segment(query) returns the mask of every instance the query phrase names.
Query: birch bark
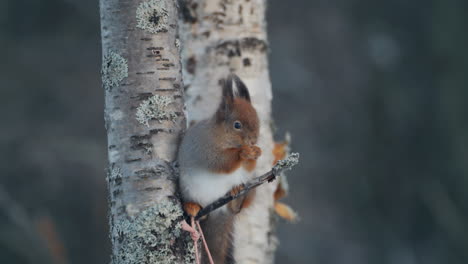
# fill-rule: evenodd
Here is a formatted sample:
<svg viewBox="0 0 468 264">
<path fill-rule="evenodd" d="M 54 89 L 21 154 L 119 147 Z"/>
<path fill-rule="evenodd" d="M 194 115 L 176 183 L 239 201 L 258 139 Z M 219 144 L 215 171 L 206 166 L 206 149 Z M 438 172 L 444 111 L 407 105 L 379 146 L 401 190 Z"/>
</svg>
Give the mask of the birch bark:
<svg viewBox="0 0 468 264">
<path fill-rule="evenodd" d="M 102 74 L 103 85 L 105 89 L 105 118 L 108 137 L 108 151 L 110 168 L 108 176 L 112 249 L 112 263 L 188 263 L 193 261 L 192 246 L 187 241 L 187 237 L 179 229 L 182 212 L 179 200 L 175 195 L 176 178 L 173 165 L 181 133 L 185 128 L 185 118 L 183 112 L 183 87 L 181 75 L 180 52 L 177 37 L 177 7 L 174 0 L 101 0 L 100 4 L 103 59 Z"/>
<path fill-rule="evenodd" d="M 186 0 L 181 2 L 181 14 L 180 33 L 182 45 L 183 73 L 186 92 L 186 102 L 189 124 L 202 120 L 212 115 L 218 105 L 221 92 L 220 83 L 231 72 L 235 72 L 247 85 L 251 94 L 253 104 L 257 111 L 261 122 L 259 145 L 263 151 L 256 170 L 257 176 L 271 170 L 273 160 L 272 151 L 273 143 L 271 127 L 271 105 L 272 95 L 268 69 L 267 52 L 268 48 L 265 17 L 266 2 L 262 0 L 233 1 L 229 0 Z M 253 205 L 241 212 L 235 226 L 234 237 L 234 257 L 238 263 L 273 263 L 277 241 L 274 231 L 274 218 L 272 214 L 273 200 L 273 193 L 276 188 L 276 183 L 271 183 L 259 187 Z"/>
</svg>

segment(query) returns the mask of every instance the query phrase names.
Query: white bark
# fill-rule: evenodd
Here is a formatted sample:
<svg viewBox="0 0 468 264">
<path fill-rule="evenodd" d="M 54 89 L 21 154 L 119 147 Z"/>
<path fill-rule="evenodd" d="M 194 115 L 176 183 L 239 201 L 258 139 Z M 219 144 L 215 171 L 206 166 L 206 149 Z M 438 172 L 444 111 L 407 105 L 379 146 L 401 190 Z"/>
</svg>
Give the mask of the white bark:
<svg viewBox="0 0 468 264">
<path fill-rule="evenodd" d="M 176 179 L 173 166 L 181 133 L 185 127 L 185 120 L 183 112 L 183 90 L 177 33 L 177 8 L 174 0 L 100 0 L 103 55 L 103 85 L 106 91 L 105 100 L 105 117 L 108 136 L 109 169 L 110 217 L 113 263 L 188 263 L 194 259 L 190 251 L 193 247 L 186 243 L 188 238 L 179 228 L 182 212 L 179 200 L 175 196 Z"/>
<path fill-rule="evenodd" d="M 186 105 L 189 123 L 195 122 L 206 118 L 213 114 L 218 105 L 221 93 L 220 80 L 226 77 L 229 72 L 235 72 L 246 84 L 251 94 L 252 102 L 258 113 L 261 123 L 259 145 L 262 149 L 263 153 L 258 162 L 256 172 L 257 176 L 270 170 L 273 162 L 272 150 L 273 146 L 272 132 L 270 127 L 271 119 L 271 103 L 272 95 L 268 69 L 267 52 L 267 41 L 265 15 L 265 0 L 257 0 L 236 1 L 228 0 L 185 0 L 181 5 L 182 18 L 180 34 L 182 45 L 183 70 L 186 93 Z M 272 211 L 273 201 L 273 193 L 276 188 L 276 182 L 259 187 L 253 205 L 241 212 L 235 226 L 234 237 L 234 257 L 238 263 L 272 263 L 277 242 L 274 232 Z"/>
</svg>

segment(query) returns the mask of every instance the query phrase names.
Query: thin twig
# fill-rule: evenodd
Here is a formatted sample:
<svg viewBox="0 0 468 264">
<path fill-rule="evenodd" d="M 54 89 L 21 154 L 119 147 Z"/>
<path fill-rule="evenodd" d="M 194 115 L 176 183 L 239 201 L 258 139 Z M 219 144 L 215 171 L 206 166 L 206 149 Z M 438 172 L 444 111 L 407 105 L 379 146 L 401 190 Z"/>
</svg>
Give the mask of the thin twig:
<svg viewBox="0 0 468 264">
<path fill-rule="evenodd" d="M 260 176 L 255 178 L 244 184 L 244 188 L 235 195 L 233 195 L 229 192 L 223 196 L 219 198 L 212 203 L 200 210 L 196 216 L 194 220 L 198 220 L 208 214 L 231 201 L 245 194 L 252 189 L 253 189 L 266 182 L 270 182 L 276 179 L 276 178 L 282 171 L 291 169 L 294 166 L 299 162 L 299 153 L 291 153 L 286 159 L 278 161 L 276 165 L 268 172 Z"/>
</svg>

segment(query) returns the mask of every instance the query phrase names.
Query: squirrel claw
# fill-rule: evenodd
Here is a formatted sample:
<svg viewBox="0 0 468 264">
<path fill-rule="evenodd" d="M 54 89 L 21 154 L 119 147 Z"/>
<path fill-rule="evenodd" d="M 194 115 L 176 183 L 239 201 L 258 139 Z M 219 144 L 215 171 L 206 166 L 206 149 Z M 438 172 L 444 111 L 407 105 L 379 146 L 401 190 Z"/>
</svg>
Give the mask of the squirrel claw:
<svg viewBox="0 0 468 264">
<path fill-rule="evenodd" d="M 244 189 L 244 185 L 242 184 L 240 185 L 235 186 L 231 189 L 230 193 L 232 196 L 236 196 L 237 195 Z"/>
<path fill-rule="evenodd" d="M 200 237 L 200 235 L 198 231 L 187 223 L 185 220 L 182 220 L 181 223 L 181 228 L 185 231 L 190 232 L 191 237 L 194 242 L 197 241 Z"/>
</svg>

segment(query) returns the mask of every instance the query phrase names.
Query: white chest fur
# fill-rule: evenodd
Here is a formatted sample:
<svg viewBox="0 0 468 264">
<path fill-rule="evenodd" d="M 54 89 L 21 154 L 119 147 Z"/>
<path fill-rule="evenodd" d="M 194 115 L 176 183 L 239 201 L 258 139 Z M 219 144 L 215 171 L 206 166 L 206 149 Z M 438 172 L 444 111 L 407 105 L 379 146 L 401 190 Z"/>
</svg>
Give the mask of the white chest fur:
<svg viewBox="0 0 468 264">
<path fill-rule="evenodd" d="M 235 186 L 246 182 L 250 177 L 251 173 L 241 167 L 233 172 L 228 174 L 214 173 L 207 170 L 195 169 L 187 171 L 181 172 L 180 178 L 181 176 L 180 186 L 185 200 L 195 202 L 204 207 L 211 203 L 225 194 Z"/>
</svg>

